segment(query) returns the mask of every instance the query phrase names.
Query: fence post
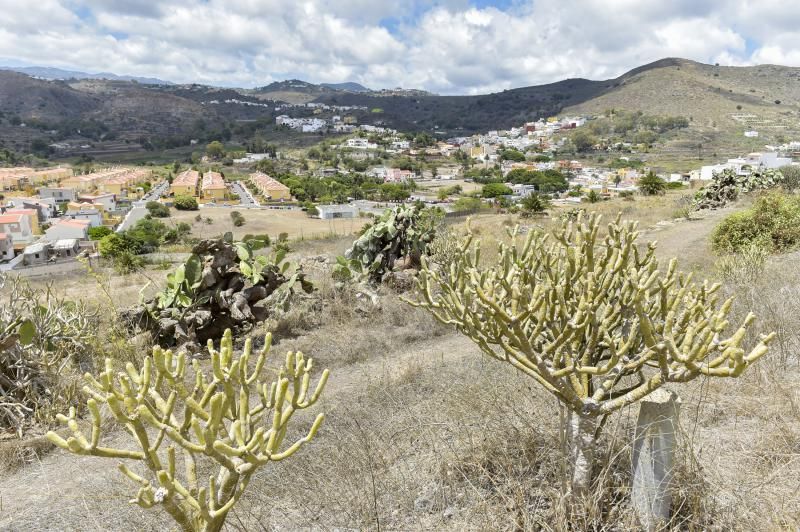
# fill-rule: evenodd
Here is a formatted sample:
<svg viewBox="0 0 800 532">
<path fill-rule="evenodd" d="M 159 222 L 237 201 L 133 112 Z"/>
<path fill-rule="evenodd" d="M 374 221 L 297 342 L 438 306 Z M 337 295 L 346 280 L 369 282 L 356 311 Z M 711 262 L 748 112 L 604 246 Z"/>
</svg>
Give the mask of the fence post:
<svg viewBox="0 0 800 532">
<path fill-rule="evenodd" d="M 673 461 L 680 404 L 680 399 L 674 392 L 659 389 L 649 395 L 640 402 L 640 409 L 635 433 L 632 464 L 633 472 L 632 504 L 642 526 L 649 531 L 667 528 L 671 515 L 671 487 L 673 475 Z"/>
</svg>

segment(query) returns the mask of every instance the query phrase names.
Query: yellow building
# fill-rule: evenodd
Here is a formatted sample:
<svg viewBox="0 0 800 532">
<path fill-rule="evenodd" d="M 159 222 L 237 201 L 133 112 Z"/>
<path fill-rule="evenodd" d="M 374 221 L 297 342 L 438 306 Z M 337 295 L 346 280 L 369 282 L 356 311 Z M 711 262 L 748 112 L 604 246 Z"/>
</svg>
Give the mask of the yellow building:
<svg viewBox="0 0 800 532">
<path fill-rule="evenodd" d="M 276 201 L 292 200 L 289 188 L 273 178 L 261 172 L 256 172 L 250 175 L 250 179 L 252 184 L 259 192 L 263 196 L 269 200 Z"/>
<path fill-rule="evenodd" d="M 187 170 L 177 175 L 170 186 L 170 193 L 174 196 L 185 196 L 198 197 L 198 187 L 200 176 L 199 172 L 192 170 Z"/>
<path fill-rule="evenodd" d="M 203 174 L 201 189 L 202 198 L 210 200 L 224 200 L 226 197 L 227 188 L 222 175 L 217 172 L 209 171 Z"/>
</svg>

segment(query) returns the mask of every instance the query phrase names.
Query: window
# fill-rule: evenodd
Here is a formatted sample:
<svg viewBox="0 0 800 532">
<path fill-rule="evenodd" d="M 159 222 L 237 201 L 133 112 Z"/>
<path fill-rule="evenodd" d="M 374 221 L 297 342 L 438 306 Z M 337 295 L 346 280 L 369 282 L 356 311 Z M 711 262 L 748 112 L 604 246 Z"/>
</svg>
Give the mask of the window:
<svg viewBox="0 0 800 532">
<path fill-rule="evenodd" d="M 37 252 L 37 254 L 35 254 L 35 258 L 37 259 L 41 257 L 40 256 Z"/>
</svg>

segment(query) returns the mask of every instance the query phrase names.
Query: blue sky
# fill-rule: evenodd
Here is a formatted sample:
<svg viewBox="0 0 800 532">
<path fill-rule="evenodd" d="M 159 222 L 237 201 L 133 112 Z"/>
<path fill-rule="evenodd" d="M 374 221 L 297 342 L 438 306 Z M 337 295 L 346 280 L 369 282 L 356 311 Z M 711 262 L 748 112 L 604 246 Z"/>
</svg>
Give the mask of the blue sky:
<svg viewBox="0 0 800 532">
<path fill-rule="evenodd" d="M 0 62 L 9 65 L 40 65 L 95 72 L 103 71 L 225 86 L 253 87 L 292 76 L 314 82 L 355 81 L 374 88 L 403 86 L 421 88 L 445 94 L 475 94 L 555 81 L 569 77 L 612 78 L 644 63 L 671 56 L 727 65 L 770 63 L 800 66 L 800 10 L 786 0 L 674 0 L 670 2 L 643 2 L 639 0 L 91 0 L 38 0 L 19 10 L 19 0 L 0 0 Z"/>
</svg>

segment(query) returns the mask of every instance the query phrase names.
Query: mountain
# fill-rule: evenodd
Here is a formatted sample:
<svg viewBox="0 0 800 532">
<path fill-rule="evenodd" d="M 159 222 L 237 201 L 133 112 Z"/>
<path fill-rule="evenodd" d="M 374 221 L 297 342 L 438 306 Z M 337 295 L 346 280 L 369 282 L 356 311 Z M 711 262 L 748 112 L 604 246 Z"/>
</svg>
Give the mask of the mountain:
<svg viewBox="0 0 800 532">
<path fill-rule="evenodd" d="M 177 146 L 188 144 L 188 138 L 206 139 L 224 135 L 246 140 L 256 133 L 269 134 L 276 115 L 285 112 L 297 116 L 310 116 L 311 110 L 275 110 L 276 102 L 300 103 L 315 102 L 334 105 L 366 107 L 366 111 L 352 111 L 359 123 L 385 125 L 404 131 L 435 131 L 445 136 L 459 136 L 511 127 L 553 115 L 599 116 L 611 109 L 639 111 L 645 115 L 686 117 L 690 126 L 659 138 L 658 150 L 665 153 L 675 152 L 685 159 L 691 154 L 723 155 L 754 151 L 773 141 L 800 139 L 800 68 L 766 65 L 743 67 L 721 67 L 671 57 L 639 67 L 611 80 L 572 79 L 477 96 L 441 96 L 420 91 L 398 89 L 366 92 L 314 84 L 299 80 L 286 80 L 255 89 L 218 88 L 201 85 L 147 85 L 125 81 L 89 79 L 45 80 L 10 71 L 0 71 L 0 141 L 21 137 L 17 145 L 24 147 L 36 132 L 11 127 L 12 116 L 45 129 L 87 132 L 87 120 L 126 141 L 137 142 L 142 138 Z M 759 130 L 759 138 L 744 138 L 745 130 Z M 275 131 L 272 140 L 279 140 L 286 135 Z"/>
<path fill-rule="evenodd" d="M 371 89 L 357 83 L 353 82 L 346 82 L 342 83 L 323 83 L 319 85 L 331 89 L 341 91 L 358 92 L 356 93 L 367 92 L 371 92 Z"/>
<path fill-rule="evenodd" d="M 34 66 L 32 67 L 0 67 L 3 70 L 9 70 L 26 74 L 30 76 L 42 79 L 51 80 L 88 79 L 102 79 L 118 81 L 134 81 L 138 83 L 152 85 L 168 85 L 172 82 L 161 80 L 156 78 L 140 77 L 103 72 L 94 74 L 85 72 L 65 70 L 52 67 L 46 67 Z"/>
</svg>

